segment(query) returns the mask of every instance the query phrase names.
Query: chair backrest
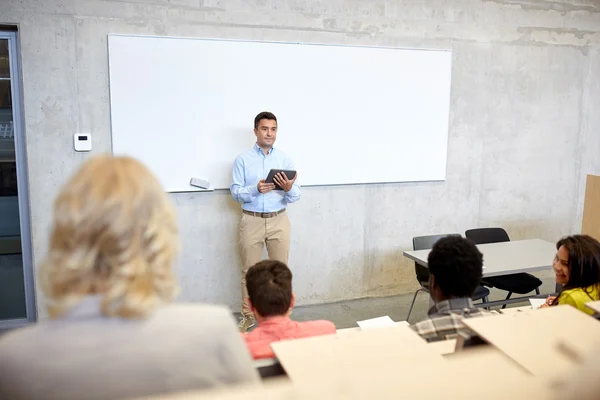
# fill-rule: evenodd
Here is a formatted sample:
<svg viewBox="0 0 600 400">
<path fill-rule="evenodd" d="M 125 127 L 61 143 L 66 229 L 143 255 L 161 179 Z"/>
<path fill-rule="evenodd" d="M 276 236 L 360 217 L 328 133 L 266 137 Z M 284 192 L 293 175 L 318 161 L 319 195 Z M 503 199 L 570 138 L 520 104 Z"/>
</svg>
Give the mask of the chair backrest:
<svg viewBox="0 0 600 400">
<path fill-rule="evenodd" d="M 285 371 L 279 361 L 275 358 L 271 358 L 267 359 L 264 359 L 253 361 L 253 363 L 260 376 L 263 380 L 269 378 L 278 377 L 287 375 Z"/>
<path fill-rule="evenodd" d="M 483 244 L 503 242 L 511 241 L 506 231 L 502 228 L 496 228 L 487 228 L 471 229 L 466 231 L 465 234 L 466 238 L 470 240 L 476 244 Z"/>
<path fill-rule="evenodd" d="M 421 236 L 417 237 L 413 237 L 413 250 L 422 250 L 429 249 L 433 248 L 434 244 L 440 239 L 447 236 L 462 236 L 456 232 L 451 234 L 444 234 Z M 418 281 L 422 284 L 428 283 L 429 279 L 429 272 L 428 268 L 420 265 L 415 262 L 415 271 Z"/>
</svg>

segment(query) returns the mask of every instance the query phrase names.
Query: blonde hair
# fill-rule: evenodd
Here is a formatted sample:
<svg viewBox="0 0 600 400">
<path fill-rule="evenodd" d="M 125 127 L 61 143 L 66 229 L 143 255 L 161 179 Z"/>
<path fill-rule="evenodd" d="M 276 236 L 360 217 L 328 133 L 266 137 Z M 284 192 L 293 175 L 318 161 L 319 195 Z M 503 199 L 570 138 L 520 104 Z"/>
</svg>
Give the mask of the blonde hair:
<svg viewBox="0 0 600 400">
<path fill-rule="evenodd" d="M 47 296 L 49 316 L 56 317 L 62 315 L 87 295 L 96 291 L 102 295 L 101 307 L 103 315 L 130 318 L 142 318 L 148 316 L 158 305 L 173 300 L 178 289 L 172 267 L 179 245 L 175 213 L 164 190 L 149 170 L 135 159 L 128 157 L 99 156 L 86 162 L 64 187 L 55 201 L 53 226 L 47 256 L 40 269 L 40 278 L 43 292 Z"/>
</svg>

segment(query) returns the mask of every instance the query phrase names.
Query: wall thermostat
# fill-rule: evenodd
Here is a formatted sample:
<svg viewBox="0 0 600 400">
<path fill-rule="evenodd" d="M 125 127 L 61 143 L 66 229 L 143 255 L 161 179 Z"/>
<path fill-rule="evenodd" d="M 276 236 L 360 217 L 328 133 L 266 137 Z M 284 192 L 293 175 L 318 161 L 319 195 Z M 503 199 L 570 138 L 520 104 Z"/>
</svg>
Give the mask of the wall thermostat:
<svg viewBox="0 0 600 400">
<path fill-rule="evenodd" d="M 91 151 L 92 149 L 91 134 L 87 133 L 76 133 L 74 136 L 74 147 L 76 151 L 82 152 Z"/>
</svg>

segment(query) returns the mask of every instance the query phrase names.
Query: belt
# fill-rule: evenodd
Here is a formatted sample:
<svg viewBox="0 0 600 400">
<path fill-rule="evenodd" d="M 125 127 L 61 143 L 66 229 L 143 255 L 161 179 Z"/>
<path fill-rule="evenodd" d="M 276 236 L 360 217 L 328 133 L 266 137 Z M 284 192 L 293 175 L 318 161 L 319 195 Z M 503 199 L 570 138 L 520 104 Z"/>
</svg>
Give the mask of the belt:
<svg viewBox="0 0 600 400">
<path fill-rule="evenodd" d="M 247 211 L 248 210 L 242 210 L 243 213 L 249 215 L 256 217 L 265 218 L 271 218 L 283 213 L 287 210 L 285 208 L 275 212 L 264 213 Z"/>
</svg>

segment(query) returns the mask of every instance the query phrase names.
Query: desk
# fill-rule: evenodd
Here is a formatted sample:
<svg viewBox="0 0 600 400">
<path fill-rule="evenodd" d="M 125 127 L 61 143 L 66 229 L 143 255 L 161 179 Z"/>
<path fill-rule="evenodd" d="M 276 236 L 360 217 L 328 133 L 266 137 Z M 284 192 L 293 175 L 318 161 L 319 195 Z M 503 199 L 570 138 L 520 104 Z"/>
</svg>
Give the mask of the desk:
<svg viewBox="0 0 600 400">
<path fill-rule="evenodd" d="M 506 315 L 518 313 L 524 313 L 537 311 L 530 306 L 514 307 L 506 308 L 501 310 L 497 310 L 498 315 L 499 314 Z"/>
<path fill-rule="evenodd" d="M 455 352 L 457 339 L 449 339 L 445 340 L 428 343 L 428 347 L 435 350 L 437 354 L 444 355 L 452 354 Z"/>
<path fill-rule="evenodd" d="M 549 242 L 539 239 L 526 240 L 503 242 L 477 245 L 477 248 L 482 252 L 484 264 L 483 277 L 489 277 L 513 274 L 527 272 L 552 268 L 552 263 L 556 253 L 556 248 L 554 243 Z M 427 258 L 431 249 L 426 250 L 408 251 L 404 251 L 404 256 L 427 268 Z M 480 307 L 487 307 L 505 304 L 518 303 L 530 297 L 524 296 L 522 297 L 516 297 L 506 300 L 501 300 L 483 303 L 476 303 L 475 306 Z"/>
<path fill-rule="evenodd" d="M 492 346 L 482 346 L 446 356 L 440 355 L 440 350 L 423 340 L 408 327 L 392 327 L 358 332 L 351 336 L 330 336 L 278 342 L 273 344 L 274 351 L 286 370 L 293 386 L 297 388 L 313 388 L 313 394 L 305 393 L 305 397 L 285 397 L 291 399 L 301 398 L 354 399 L 374 398 L 381 399 L 414 398 L 473 398 L 475 393 L 485 393 L 487 399 L 526 398 L 546 398 L 544 384 L 522 369 L 520 365 Z"/>
<path fill-rule="evenodd" d="M 591 309 L 596 313 L 600 313 L 600 301 L 591 301 L 593 302 L 589 302 L 585 303 L 585 306 Z"/>
<path fill-rule="evenodd" d="M 291 380 L 295 382 L 313 382 L 325 379 L 332 374 L 336 376 L 346 376 L 359 367 L 393 364 L 395 369 L 401 364 L 412 365 L 419 362 L 428 363 L 434 358 L 440 359 L 441 355 L 408 326 L 399 326 L 361 331 L 355 331 L 342 335 L 331 335 L 276 342 L 271 345 L 272 349 Z"/>
<path fill-rule="evenodd" d="M 262 385 L 232 386 L 215 390 L 156 396 L 151 398 L 185 400 L 198 399 L 243 400 L 251 398 L 301 400 L 346 400 L 416 398 L 433 400 L 443 398 L 480 398 L 483 392 L 487 400 L 521 398 L 550 399 L 550 394 L 548 382 L 534 377 L 493 346 L 481 346 L 444 357 L 429 352 L 431 346 L 414 334 L 410 335 L 407 327 L 395 327 L 366 331 L 359 331 L 352 338 L 332 336 L 278 342 L 274 349 L 279 357 L 289 358 L 285 368 L 294 367 L 294 371 L 287 371 L 295 377 L 289 381 L 275 379 Z M 340 350 L 339 356 L 347 355 L 346 359 L 337 358 L 338 364 L 330 363 L 330 346 Z M 296 368 L 298 362 L 306 362 L 303 368 Z M 379 353 L 380 349 L 389 350 L 386 355 Z M 405 340 L 411 343 L 403 345 Z M 321 365 L 324 360 L 328 365 Z"/>
<path fill-rule="evenodd" d="M 583 355 L 600 344 L 600 322 L 594 318 L 568 305 L 538 309 L 532 312 L 520 312 L 498 316 L 464 319 L 463 323 L 489 343 L 493 345 L 533 374 L 537 376 L 550 377 L 567 373 L 578 364 L 578 359 Z"/>
<path fill-rule="evenodd" d="M 503 365 L 489 365 L 497 360 L 483 354 L 474 356 L 488 362 L 477 369 L 457 366 L 453 369 L 443 368 L 437 365 L 416 370 L 410 368 L 402 370 L 389 366 L 384 369 L 372 369 L 364 370 L 345 381 L 336 380 L 332 381 L 322 380 L 309 383 L 275 382 L 264 385 L 235 385 L 213 390 L 167 394 L 144 398 L 155 400 L 245 400 L 249 399 L 322 400 L 362 400 L 366 399 L 395 400 L 404 398 L 433 400 L 442 399 L 474 399 L 483 397 L 487 400 L 524 399 L 538 399 L 545 400 L 554 399 L 548 383 L 523 374 L 514 374 Z"/>
<path fill-rule="evenodd" d="M 363 330 L 359 327 L 354 327 L 350 328 L 339 329 L 335 332 L 339 335 L 343 335 L 350 334 L 354 332 L 359 332 Z M 395 323 L 398 326 L 410 326 L 410 324 L 406 321 L 399 321 Z M 382 329 L 380 328 L 373 328 L 376 329 Z"/>
<path fill-rule="evenodd" d="M 509 374 L 514 377 L 525 376 L 532 377 L 529 373 L 522 368 L 519 364 L 495 347 L 490 345 L 482 345 L 478 347 L 466 349 L 446 355 L 444 358 L 451 363 L 450 368 L 479 371 L 480 370 L 487 371 L 493 377 L 502 377 L 502 379 L 508 378 Z"/>
<path fill-rule="evenodd" d="M 556 247 L 554 243 L 549 242 L 539 239 L 514 241 L 476 245 L 483 255 L 484 262 L 483 277 L 489 277 L 541 270 L 551 268 L 556 252 Z M 404 256 L 427 268 L 427 259 L 430 249 L 425 250 L 409 251 L 404 251 Z"/>
</svg>

